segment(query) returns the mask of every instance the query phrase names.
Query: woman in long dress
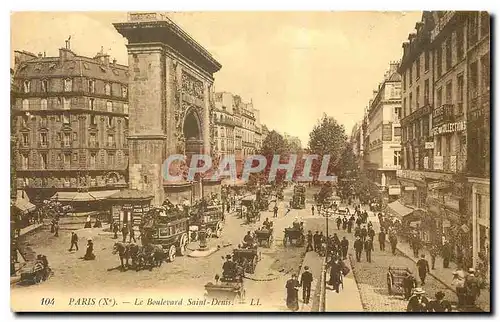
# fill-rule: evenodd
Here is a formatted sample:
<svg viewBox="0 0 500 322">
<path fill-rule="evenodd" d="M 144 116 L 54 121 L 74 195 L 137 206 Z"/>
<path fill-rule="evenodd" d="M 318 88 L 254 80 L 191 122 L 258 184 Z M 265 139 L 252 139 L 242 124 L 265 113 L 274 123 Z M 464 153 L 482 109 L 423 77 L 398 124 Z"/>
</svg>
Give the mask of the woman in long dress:
<svg viewBox="0 0 500 322">
<path fill-rule="evenodd" d="M 286 301 L 287 305 L 288 308 L 293 311 L 297 311 L 299 309 L 298 300 L 298 290 L 300 285 L 297 279 L 297 275 L 293 274 L 291 279 L 288 280 L 286 284 L 287 293 L 287 297 Z"/>
</svg>

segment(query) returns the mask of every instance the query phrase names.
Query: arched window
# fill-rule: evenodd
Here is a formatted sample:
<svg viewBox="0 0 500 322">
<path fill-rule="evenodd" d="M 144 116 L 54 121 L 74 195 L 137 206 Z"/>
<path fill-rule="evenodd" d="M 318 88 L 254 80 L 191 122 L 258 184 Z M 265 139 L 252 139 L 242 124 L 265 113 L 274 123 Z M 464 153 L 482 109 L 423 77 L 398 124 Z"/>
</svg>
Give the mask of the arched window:
<svg viewBox="0 0 500 322">
<path fill-rule="evenodd" d="M 31 82 L 28 80 L 26 81 L 24 81 L 23 85 L 24 93 L 29 93 L 30 91 L 31 86 Z"/>
<path fill-rule="evenodd" d="M 113 112 L 113 105 L 111 101 L 107 101 L 106 105 L 107 111 L 108 112 Z"/>
</svg>

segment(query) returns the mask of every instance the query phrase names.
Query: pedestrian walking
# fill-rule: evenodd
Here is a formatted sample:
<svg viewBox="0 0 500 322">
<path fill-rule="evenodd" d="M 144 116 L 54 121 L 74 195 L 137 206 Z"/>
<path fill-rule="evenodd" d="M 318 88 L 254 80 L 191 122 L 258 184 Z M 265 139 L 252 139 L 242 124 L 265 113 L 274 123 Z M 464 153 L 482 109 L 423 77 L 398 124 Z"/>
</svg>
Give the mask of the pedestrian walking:
<svg viewBox="0 0 500 322">
<path fill-rule="evenodd" d="M 355 220 L 354 216 L 352 215 L 349 220 L 347 226 L 347 231 L 349 234 L 352 233 L 352 230 Z"/>
<path fill-rule="evenodd" d="M 313 280 L 313 276 L 311 272 L 309 272 L 309 267 L 305 265 L 304 270 L 304 271 L 301 276 L 300 283 L 301 288 L 302 286 L 303 294 L 303 301 L 305 304 L 309 304 L 311 291 L 311 285 Z"/>
<path fill-rule="evenodd" d="M 385 251 L 385 247 L 386 235 L 384 230 L 382 228 L 378 235 L 378 239 L 381 251 Z"/>
<path fill-rule="evenodd" d="M 76 233 L 74 232 L 72 232 L 71 239 L 71 245 L 69 251 L 71 251 L 73 250 L 73 246 L 75 246 L 77 252 L 79 250 L 78 245 L 78 237 Z"/>
<path fill-rule="evenodd" d="M 429 302 L 428 311 L 429 312 L 452 312 L 452 307 L 450 302 L 446 300 L 444 300 L 445 295 L 443 291 L 438 291 L 435 295 L 435 300 Z"/>
<path fill-rule="evenodd" d="M 113 225 L 113 231 L 114 235 L 113 239 L 117 239 L 118 238 L 119 226 L 118 222 L 114 222 Z"/>
<path fill-rule="evenodd" d="M 335 258 L 331 261 L 330 266 L 330 278 L 328 284 L 331 285 L 336 292 L 339 293 L 339 289 L 341 284 L 342 284 L 342 262 L 337 258 Z"/>
<path fill-rule="evenodd" d="M 315 212 L 315 208 L 313 204 L 311 208 L 312 216 L 314 216 Z"/>
<path fill-rule="evenodd" d="M 431 247 L 430 251 L 431 261 L 431 269 L 434 270 L 435 268 L 435 264 L 436 258 L 438 254 L 439 250 L 437 245 L 435 244 Z"/>
<path fill-rule="evenodd" d="M 123 242 L 124 243 L 126 242 L 126 238 L 128 234 L 128 229 L 126 224 L 124 224 L 122 228 L 122 232 Z"/>
<path fill-rule="evenodd" d="M 361 229 L 360 233 L 362 234 L 360 236 L 363 243 L 364 242 L 366 241 L 367 234 L 368 236 L 368 232 L 366 228 L 366 227 L 363 226 Z"/>
<path fill-rule="evenodd" d="M 421 259 L 418 260 L 416 264 L 421 282 L 421 285 L 424 286 L 425 284 L 426 275 L 430 272 L 429 268 L 429 264 L 427 260 L 426 261 L 425 256 L 423 253 L 421 256 Z"/>
<path fill-rule="evenodd" d="M 443 262 L 443 268 L 448 268 L 449 266 L 450 259 L 451 255 L 451 247 L 449 241 L 445 240 L 442 250 Z"/>
<path fill-rule="evenodd" d="M 297 275 L 293 274 L 291 279 L 288 280 L 285 287 L 287 291 L 287 293 L 286 304 L 289 309 L 293 311 L 297 311 L 299 309 L 298 300 L 298 288 L 300 287 L 300 283 L 297 280 Z"/>
<path fill-rule="evenodd" d="M 306 252 L 311 251 L 309 250 L 314 250 L 313 245 L 313 236 L 311 231 L 309 229 L 307 236 L 307 241 Z"/>
<path fill-rule="evenodd" d="M 347 254 L 349 245 L 349 241 L 345 238 L 345 235 L 340 243 L 342 255 L 342 259 L 345 260 L 347 259 Z"/>
<path fill-rule="evenodd" d="M 319 252 L 318 251 L 320 247 L 321 242 L 321 238 L 318 231 L 316 231 L 313 237 L 313 247 L 315 252 Z"/>
<path fill-rule="evenodd" d="M 465 304 L 469 307 L 474 307 L 477 299 L 480 293 L 480 287 L 478 279 L 475 275 L 475 269 L 473 268 L 469 268 L 468 272 L 468 276 L 466 276 L 464 285 L 465 289 Z"/>
<path fill-rule="evenodd" d="M 453 272 L 452 286 L 455 286 L 456 294 L 457 294 L 458 304 L 459 307 L 463 307 L 465 304 L 466 293 L 465 288 L 465 283 L 466 273 L 460 268 Z"/>
<path fill-rule="evenodd" d="M 356 239 L 353 246 L 355 250 L 356 258 L 357 262 L 360 262 L 361 260 L 361 255 L 363 248 L 363 243 L 360 238 L 361 237 L 356 237 Z"/>
<path fill-rule="evenodd" d="M 93 252 L 93 242 L 91 238 L 88 239 L 88 240 L 86 252 L 83 258 L 85 260 L 94 260 L 95 258 L 95 256 Z"/>
<path fill-rule="evenodd" d="M 342 222 L 342 218 L 341 220 L 340 215 L 336 220 L 337 230 L 341 230 L 340 229 Z"/>
<path fill-rule="evenodd" d="M 396 252 L 398 240 L 396 236 L 393 234 L 394 235 L 390 235 L 389 239 L 391 246 L 391 250 L 393 255 L 396 255 Z"/>
<path fill-rule="evenodd" d="M 409 272 L 406 277 L 405 276 L 402 282 L 403 286 L 404 299 L 407 300 L 411 297 L 411 293 L 413 289 L 417 287 L 417 283 L 415 277 L 414 277 L 412 272 Z"/>
<path fill-rule="evenodd" d="M 58 231 L 59 233 L 59 224 L 57 220 L 54 225 L 54 229 L 55 233 L 54 236 L 57 237 L 59 236 Z"/>
<path fill-rule="evenodd" d="M 420 239 L 418 235 L 418 233 L 414 233 L 411 240 L 411 247 L 413 251 L 414 257 L 417 258 L 419 257 L 420 243 Z"/>
<path fill-rule="evenodd" d="M 372 227 L 369 227 L 368 230 L 368 238 L 372 239 L 373 242 L 375 236 L 375 232 Z"/>
<path fill-rule="evenodd" d="M 373 243 L 371 239 L 369 238 L 367 238 L 364 243 L 364 247 L 367 261 L 369 263 L 371 263 L 371 253 L 373 249 Z"/>
<path fill-rule="evenodd" d="M 134 225 L 130 225 L 129 238 L 129 242 L 131 243 L 133 239 L 134 243 L 136 243 L 135 232 L 133 226 Z"/>
</svg>

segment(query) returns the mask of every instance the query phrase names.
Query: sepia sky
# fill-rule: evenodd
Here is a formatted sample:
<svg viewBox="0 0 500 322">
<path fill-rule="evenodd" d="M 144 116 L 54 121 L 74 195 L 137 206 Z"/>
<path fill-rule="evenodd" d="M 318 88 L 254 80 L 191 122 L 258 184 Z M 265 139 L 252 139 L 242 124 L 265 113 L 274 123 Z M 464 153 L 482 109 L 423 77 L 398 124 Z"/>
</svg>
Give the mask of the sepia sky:
<svg viewBox="0 0 500 322">
<path fill-rule="evenodd" d="M 276 130 L 298 136 L 306 147 L 309 133 L 324 111 L 345 126 L 348 134 L 356 122 L 360 120 L 374 89 L 382 79 L 390 61 L 400 59 L 402 52 L 401 46 L 421 17 L 421 12 L 273 12 L 192 12 L 188 13 L 168 13 L 170 17 L 203 46 L 222 64 L 222 68 L 215 76 L 215 90 L 240 94 L 245 101 L 253 100 L 254 106 L 260 110 L 261 122 Z M 45 51 L 48 56 L 57 56 L 59 47 L 64 47 L 65 41 L 71 34 L 71 49 L 79 55 L 94 56 L 102 47 L 120 63 L 128 65 L 126 41 L 110 24 L 127 20 L 126 12 L 38 13 L 23 12 L 11 14 L 11 50 L 26 50 L 36 53 Z"/>
</svg>

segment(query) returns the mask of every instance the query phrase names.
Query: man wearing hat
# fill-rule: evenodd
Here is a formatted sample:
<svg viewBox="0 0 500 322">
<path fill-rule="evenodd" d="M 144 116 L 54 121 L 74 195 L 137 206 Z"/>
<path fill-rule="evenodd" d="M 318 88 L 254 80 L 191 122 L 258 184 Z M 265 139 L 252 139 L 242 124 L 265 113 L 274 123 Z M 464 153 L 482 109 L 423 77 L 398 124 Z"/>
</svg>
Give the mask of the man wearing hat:
<svg viewBox="0 0 500 322">
<path fill-rule="evenodd" d="M 363 248 L 363 243 L 360 238 L 361 237 L 357 236 L 353 246 L 355 250 L 356 258 L 357 262 L 360 262 L 361 258 L 361 256 Z"/>
<path fill-rule="evenodd" d="M 407 307 L 407 312 L 427 312 L 429 303 L 428 299 L 424 296 L 425 292 L 422 288 L 415 288 L 413 292 L 413 294 L 410 298 Z"/>
<path fill-rule="evenodd" d="M 428 309 L 428 312 L 452 312 L 452 307 L 448 300 L 444 300 L 445 295 L 442 291 L 438 291 L 435 295 L 436 300 L 430 301 Z"/>
<path fill-rule="evenodd" d="M 465 289 L 465 293 L 466 297 L 465 296 L 466 305 L 469 306 L 474 306 L 476 300 L 480 293 L 480 289 L 479 282 L 476 276 L 475 275 L 475 269 L 473 268 L 469 268 L 468 272 L 468 276 L 466 276 L 464 285 Z"/>
<path fill-rule="evenodd" d="M 460 268 L 456 270 L 453 273 L 452 285 L 455 286 L 458 300 L 458 305 L 460 306 L 464 306 L 465 304 L 465 296 L 466 298 L 464 283 L 465 285 L 465 280 L 466 274 L 463 270 L 463 269 Z"/>
<path fill-rule="evenodd" d="M 301 288 L 302 286 L 303 292 L 303 301 L 306 305 L 307 304 L 309 303 L 311 290 L 311 286 L 313 279 L 312 273 L 309 272 L 309 267 L 305 265 L 304 270 L 304 271 L 301 276 L 300 283 Z"/>
<path fill-rule="evenodd" d="M 234 277 L 235 273 L 236 266 L 232 259 L 231 255 L 226 255 L 226 261 L 223 265 L 222 270 L 223 268 L 223 277 L 226 278 L 230 278 L 230 279 Z"/>
<path fill-rule="evenodd" d="M 412 273 L 413 272 L 409 272 L 405 278 L 403 280 L 403 285 L 404 297 L 407 301 L 411 296 L 411 292 L 417 285 L 416 280 Z"/>
<path fill-rule="evenodd" d="M 421 281 L 421 286 L 425 285 L 426 274 L 430 272 L 429 268 L 429 264 L 427 260 L 426 261 L 425 256 L 423 253 L 421 256 L 421 259 L 418 260 L 416 264 L 418 271 L 419 276 Z"/>
</svg>

